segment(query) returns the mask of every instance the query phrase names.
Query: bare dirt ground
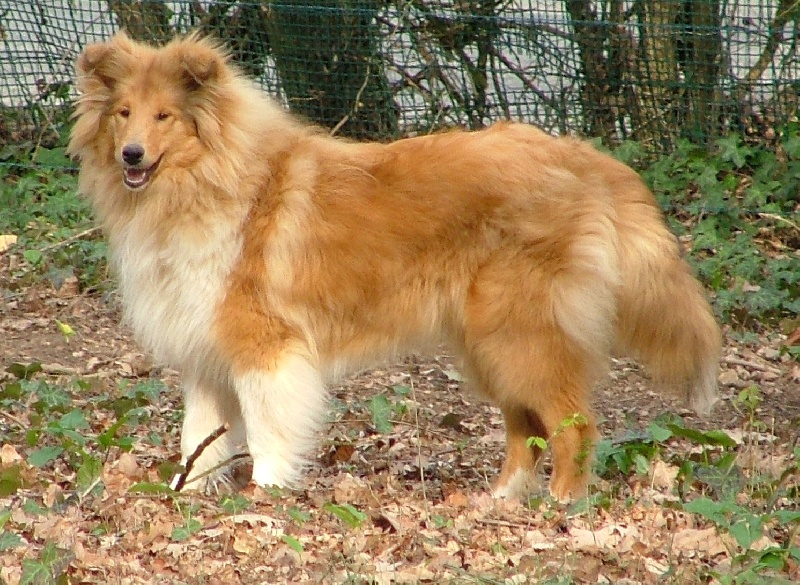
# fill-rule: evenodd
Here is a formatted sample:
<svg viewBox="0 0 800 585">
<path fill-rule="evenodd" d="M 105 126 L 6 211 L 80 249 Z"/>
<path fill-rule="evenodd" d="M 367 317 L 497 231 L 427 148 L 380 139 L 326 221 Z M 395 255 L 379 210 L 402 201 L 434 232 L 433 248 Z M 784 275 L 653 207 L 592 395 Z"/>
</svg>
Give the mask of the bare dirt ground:
<svg viewBox="0 0 800 585">
<path fill-rule="evenodd" d="M 51 569 L 71 583 L 296 583 L 707 583 L 736 569 L 737 546 L 721 527 L 684 511 L 675 492 L 675 468 L 665 455 L 650 462 L 649 472 L 598 480 L 593 506 L 565 506 L 540 497 L 526 504 L 492 500 L 487 490 L 500 465 L 504 444 L 500 412 L 465 391 L 449 355 L 417 356 L 354 377 L 331 389 L 331 424 L 320 438 L 316 462 L 299 489 L 275 491 L 248 485 L 241 489 L 236 510 L 217 495 L 166 496 L 131 493 L 129 487 L 140 481 L 159 482 L 158 465 L 179 455 L 180 401 L 178 373 L 154 367 L 121 326 L 113 298 L 78 294 L 67 285 L 58 292 L 39 285 L 17 291 L 0 309 L 0 383 L 14 379 L 5 369 L 16 363 L 42 363 L 38 378 L 69 388 L 75 403 L 89 413 L 90 434 L 104 432 L 114 421 L 107 411 L 92 408 L 92 396 L 120 393 L 121 384 L 159 378 L 169 387 L 150 408 L 147 422 L 130 431 L 137 439 L 130 453 L 111 448 L 95 489 L 76 494 L 74 469 L 60 459 L 38 469 L 23 464 L 32 448 L 19 439 L 39 424 L 30 408 L 0 410 L 1 467 L 22 464 L 27 478 L 21 490 L 0 500 L 0 508 L 8 511 L 4 529 L 19 534 L 22 545 L 0 550 L 0 582 L 19 582 L 26 562 L 40 560 L 44 544 L 54 541 L 61 556 Z M 632 429 L 643 429 L 661 412 L 677 412 L 695 429 L 720 429 L 741 438 L 752 415 L 733 403 L 741 389 L 757 384 L 764 398 L 755 415 L 767 425 L 759 440 L 758 473 L 782 473 L 800 434 L 800 366 L 779 351 L 785 338 L 763 335 L 755 345 L 741 345 L 729 334 L 720 377 L 722 400 L 710 418 L 700 419 L 657 392 L 637 365 L 618 360 L 595 396 L 605 438 L 619 438 Z M 385 395 L 392 406 L 391 429 L 376 430 L 370 403 L 375 395 Z M 778 526 L 766 530 L 762 546 L 799 546 L 797 531 L 787 534 Z M 799 564 L 789 558 L 778 574 L 788 582 L 800 581 Z M 68 324 L 76 333 L 68 342 L 55 320 Z"/>
</svg>

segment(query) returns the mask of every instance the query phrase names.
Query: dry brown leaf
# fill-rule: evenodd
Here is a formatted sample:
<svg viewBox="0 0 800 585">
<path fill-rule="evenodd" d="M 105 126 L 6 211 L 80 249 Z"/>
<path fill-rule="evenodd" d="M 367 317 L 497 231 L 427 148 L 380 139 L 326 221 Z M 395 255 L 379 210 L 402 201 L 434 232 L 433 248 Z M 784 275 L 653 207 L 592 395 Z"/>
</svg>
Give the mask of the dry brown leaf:
<svg viewBox="0 0 800 585">
<path fill-rule="evenodd" d="M 677 466 L 668 464 L 662 460 L 656 460 L 652 465 L 652 485 L 654 488 L 666 491 L 671 492 L 675 486 L 679 470 Z"/>
<path fill-rule="evenodd" d="M 4 252 L 16 243 L 18 239 L 18 235 L 8 234 L 0 234 L 0 253 Z"/>
<path fill-rule="evenodd" d="M 136 480 L 141 478 L 143 474 L 143 470 L 139 466 L 135 456 L 129 452 L 122 452 L 118 460 L 117 465 L 120 472 L 128 478 Z"/>
<path fill-rule="evenodd" d="M 681 530 L 675 534 L 672 543 L 674 549 L 688 556 L 692 556 L 697 553 L 701 553 L 712 558 L 720 554 L 727 553 L 728 549 L 715 528 L 711 528 L 699 529 L 688 528 Z"/>
<path fill-rule="evenodd" d="M 14 446 L 8 443 L 4 443 L 0 449 L 0 465 L 5 467 L 22 460 L 22 458 L 19 454 Z"/>
<path fill-rule="evenodd" d="M 342 504 L 353 503 L 362 501 L 365 496 L 369 494 L 369 485 L 365 480 L 355 477 L 348 473 L 343 473 L 338 476 L 338 480 L 334 486 L 333 499 L 335 503 Z"/>
</svg>

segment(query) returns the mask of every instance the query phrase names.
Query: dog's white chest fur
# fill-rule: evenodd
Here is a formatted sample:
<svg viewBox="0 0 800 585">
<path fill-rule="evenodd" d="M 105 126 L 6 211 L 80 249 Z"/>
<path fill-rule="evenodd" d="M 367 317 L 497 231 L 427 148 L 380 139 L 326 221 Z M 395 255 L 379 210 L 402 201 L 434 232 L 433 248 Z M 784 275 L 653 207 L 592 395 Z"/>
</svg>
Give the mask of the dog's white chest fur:
<svg viewBox="0 0 800 585">
<path fill-rule="evenodd" d="M 152 225 L 139 225 L 135 220 L 112 247 L 118 271 L 126 321 L 131 325 L 139 342 L 152 352 L 157 362 L 180 369 L 193 371 L 209 365 L 212 355 L 211 327 L 216 309 L 224 297 L 226 280 L 240 253 L 241 238 L 230 224 L 221 223 L 207 225 L 205 231 L 191 230 L 187 236 L 186 231 L 176 230 L 170 234 L 156 233 Z"/>
</svg>

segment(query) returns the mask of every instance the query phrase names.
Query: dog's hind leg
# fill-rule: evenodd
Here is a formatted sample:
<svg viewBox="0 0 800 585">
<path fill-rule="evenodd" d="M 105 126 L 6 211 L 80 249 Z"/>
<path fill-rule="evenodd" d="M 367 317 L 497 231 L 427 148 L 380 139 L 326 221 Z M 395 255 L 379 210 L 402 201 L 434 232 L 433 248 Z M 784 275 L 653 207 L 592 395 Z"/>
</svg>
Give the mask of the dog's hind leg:
<svg viewBox="0 0 800 585">
<path fill-rule="evenodd" d="M 556 330 L 540 338 L 541 332 L 532 334 L 529 340 L 524 339 L 521 332 L 505 335 L 496 330 L 491 336 L 483 338 L 470 352 L 471 370 L 479 369 L 482 389 L 501 407 L 506 425 L 506 459 L 492 492 L 499 497 L 515 497 L 528 495 L 536 483 L 536 468 L 542 452 L 535 441 L 528 445 L 530 437 L 543 439 L 552 452 L 553 469 L 550 485 L 551 494 L 561 500 L 583 497 L 587 486 L 593 446 L 597 433 L 594 417 L 587 403 L 588 385 L 584 377 L 585 366 L 578 355 L 571 351 L 566 335 L 560 344 Z"/>
<path fill-rule="evenodd" d="M 274 366 L 268 369 L 252 369 L 234 376 L 234 385 L 239 401 L 244 422 L 248 449 L 253 459 L 253 481 L 262 486 L 290 486 L 297 480 L 307 461 L 307 454 L 314 446 L 316 432 L 324 421 L 327 398 L 321 374 L 308 358 L 298 353 L 285 351 L 276 360 Z"/>
<path fill-rule="evenodd" d="M 538 485 L 537 472 L 542 450 L 535 441 L 529 446 L 529 439 L 536 437 L 546 439 L 547 431 L 537 413 L 523 407 L 510 405 L 501 407 L 506 426 L 506 449 L 504 465 L 499 477 L 496 481 L 493 493 L 495 497 L 508 498 L 530 494 Z"/>
<path fill-rule="evenodd" d="M 550 492 L 560 500 L 584 496 L 589 476 L 593 443 L 598 432 L 588 401 L 590 389 L 606 367 L 608 340 L 614 313 L 613 289 L 589 262 L 555 262 L 552 267 L 540 259 L 557 256 L 546 249 L 530 259 L 515 254 L 485 266 L 473 282 L 466 302 L 462 348 L 469 373 L 481 388 L 503 411 L 507 427 L 506 460 L 493 492 L 501 496 L 520 496 L 527 489 L 539 455 L 527 445 L 529 437 L 544 439 L 554 456 Z"/>
</svg>

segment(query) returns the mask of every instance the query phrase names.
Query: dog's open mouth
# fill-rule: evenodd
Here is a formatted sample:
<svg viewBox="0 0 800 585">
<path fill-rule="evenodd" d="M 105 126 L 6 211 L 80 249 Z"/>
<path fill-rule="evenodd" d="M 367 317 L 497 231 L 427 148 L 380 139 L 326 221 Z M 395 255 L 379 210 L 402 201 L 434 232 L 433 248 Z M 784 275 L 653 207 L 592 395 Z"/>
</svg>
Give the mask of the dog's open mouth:
<svg viewBox="0 0 800 585">
<path fill-rule="evenodd" d="M 147 185 L 152 175 L 158 167 L 163 156 L 162 154 L 154 164 L 149 167 L 145 168 L 134 166 L 125 167 L 123 171 L 123 180 L 126 186 L 132 190 L 138 190 Z"/>
</svg>

